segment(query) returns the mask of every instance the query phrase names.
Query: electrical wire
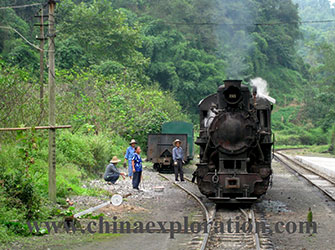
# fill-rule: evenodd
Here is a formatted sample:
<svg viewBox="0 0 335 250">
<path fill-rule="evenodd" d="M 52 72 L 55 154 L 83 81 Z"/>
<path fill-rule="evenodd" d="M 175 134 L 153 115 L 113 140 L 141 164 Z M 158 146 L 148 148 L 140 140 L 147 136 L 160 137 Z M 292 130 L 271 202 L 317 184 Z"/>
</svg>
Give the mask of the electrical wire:
<svg viewBox="0 0 335 250">
<path fill-rule="evenodd" d="M 13 30 L 16 33 L 27 43 L 31 46 L 40 51 L 44 51 L 42 49 L 36 46 L 25 38 L 22 34 L 15 29 L 9 26 L 0 26 L 1 29 Z"/>
<path fill-rule="evenodd" d="M 252 23 L 254 24 L 239 23 L 233 24 L 235 23 L 225 23 L 205 22 L 196 22 L 192 23 L 188 22 L 187 23 L 177 22 L 165 22 L 165 24 L 182 25 L 207 25 L 218 26 L 222 25 L 241 26 L 246 26 L 250 25 L 259 26 L 271 26 L 275 25 L 296 24 L 305 24 L 322 23 L 326 23 L 335 22 L 335 18 L 330 20 L 312 20 L 288 22 L 284 22 L 266 23 Z M 21 8 L 24 8 L 33 6 L 44 5 L 41 3 L 35 3 L 31 4 L 15 6 L 8 6 L 0 7 L 0 11 L 2 9 Z M 47 4 L 47 3 L 43 6 L 44 8 Z"/>
<path fill-rule="evenodd" d="M 49 50 L 45 50 L 38 47 L 32 43 L 22 35 L 22 34 L 12 27 L 8 26 L 0 26 L 0 29 L 4 29 L 11 30 L 18 34 L 23 40 L 31 46 L 40 51 L 45 52 L 49 52 Z"/>
<path fill-rule="evenodd" d="M 9 9 L 20 8 L 24 8 L 33 6 L 42 5 L 41 3 L 35 3 L 33 4 L 24 5 L 16 6 L 8 6 L 0 7 L 0 10 L 5 9 Z"/>
<path fill-rule="evenodd" d="M 281 25 L 300 24 L 305 24 L 324 23 L 328 23 L 335 22 L 335 19 L 332 19 L 328 20 L 308 20 L 304 21 L 284 22 L 264 23 L 253 23 L 249 24 L 243 23 L 225 23 L 205 22 L 196 22 L 192 23 L 188 22 L 187 23 L 177 22 L 164 22 L 165 24 L 180 25 L 188 25 L 192 26 L 193 25 L 197 25 L 201 26 L 202 25 L 207 26 L 205 25 L 212 26 L 219 26 L 223 25 L 232 26 L 268 26 Z"/>
</svg>

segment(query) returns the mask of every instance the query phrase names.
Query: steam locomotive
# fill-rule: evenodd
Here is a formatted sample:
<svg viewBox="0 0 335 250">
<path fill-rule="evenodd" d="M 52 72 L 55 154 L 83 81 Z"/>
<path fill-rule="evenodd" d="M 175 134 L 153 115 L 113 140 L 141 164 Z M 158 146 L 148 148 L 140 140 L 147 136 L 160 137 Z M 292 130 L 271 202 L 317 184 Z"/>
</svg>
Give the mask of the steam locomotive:
<svg viewBox="0 0 335 250">
<path fill-rule="evenodd" d="M 272 97 L 262 96 L 257 94 L 257 88 L 253 87 L 252 94 L 247 86 L 243 85 L 241 81 L 237 80 L 226 80 L 223 85 L 219 87 L 217 93 L 211 95 L 204 99 L 199 104 L 200 118 L 200 134 L 195 143 L 200 146 L 200 163 L 197 164 L 197 168 L 193 175 L 201 192 L 216 203 L 252 203 L 257 201 L 267 190 L 271 182 L 272 171 L 271 167 L 272 155 L 274 140 L 271 128 L 271 112 L 273 108 Z"/>
</svg>

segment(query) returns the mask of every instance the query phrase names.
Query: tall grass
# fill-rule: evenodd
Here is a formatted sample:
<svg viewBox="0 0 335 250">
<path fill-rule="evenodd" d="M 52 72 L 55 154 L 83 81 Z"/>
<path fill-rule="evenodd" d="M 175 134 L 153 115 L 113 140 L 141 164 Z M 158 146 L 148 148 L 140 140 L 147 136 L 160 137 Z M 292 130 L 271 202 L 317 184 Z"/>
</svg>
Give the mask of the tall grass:
<svg viewBox="0 0 335 250">
<path fill-rule="evenodd" d="M 41 219 L 49 217 L 53 211 L 48 204 L 48 143 L 44 133 L 28 131 L 20 134 L 15 142 L 2 145 L 0 153 L 0 200 L 0 242 L 7 240 L 12 236 L 17 235 L 25 235 L 29 234 L 28 230 L 24 222 L 29 219 Z M 101 178 L 108 162 L 115 155 L 122 159 L 128 143 L 118 135 L 101 133 L 97 135 L 94 132 L 83 129 L 74 134 L 69 131 L 57 131 L 56 149 L 57 153 L 56 163 L 57 202 L 64 203 L 65 198 L 70 195 L 96 195 L 98 191 L 83 187 L 83 183 L 92 178 Z"/>
</svg>

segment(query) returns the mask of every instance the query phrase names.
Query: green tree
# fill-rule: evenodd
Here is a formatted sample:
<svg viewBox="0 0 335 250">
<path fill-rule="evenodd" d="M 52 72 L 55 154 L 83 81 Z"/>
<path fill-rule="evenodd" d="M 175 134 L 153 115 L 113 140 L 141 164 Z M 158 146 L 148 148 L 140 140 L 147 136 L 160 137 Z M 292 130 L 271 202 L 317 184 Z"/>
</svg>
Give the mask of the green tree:
<svg viewBox="0 0 335 250">
<path fill-rule="evenodd" d="M 310 85 L 308 90 L 304 91 L 306 96 L 305 101 L 306 118 L 312 120 L 313 124 L 320 126 L 326 131 L 332 127 L 335 122 L 335 54 L 335 46 L 325 43 L 320 46 L 318 50 L 318 54 L 320 55 L 320 65 L 312 69 L 312 78 L 313 80 Z"/>
<path fill-rule="evenodd" d="M 182 33 L 166 25 L 160 21 L 156 21 L 151 18 L 147 17 L 140 20 L 143 21 L 144 40 L 143 47 L 140 51 L 147 57 L 152 58 L 147 71 L 148 74 L 153 81 L 157 81 L 163 89 L 173 91 L 184 108 L 193 113 L 197 113 L 197 105 L 199 101 L 207 95 L 216 91 L 217 87 L 221 84 L 224 77 L 224 61 L 219 59 L 215 56 L 208 53 L 205 50 L 194 48 L 191 43 L 186 39 Z"/>
<path fill-rule="evenodd" d="M 102 63 L 104 61 L 109 60 L 121 63 L 124 67 L 140 69 L 146 64 L 146 59 L 136 50 L 141 46 L 140 31 L 140 27 L 136 22 L 131 25 L 127 22 L 127 16 L 120 10 L 112 8 L 110 2 L 106 0 L 101 0 L 93 1 L 91 4 L 83 2 L 76 4 L 70 0 L 67 0 L 60 3 L 58 10 L 58 18 L 60 34 L 58 38 L 61 43 L 61 49 L 59 57 L 59 67 L 66 68 L 72 67 L 75 61 L 78 66 L 85 65 L 93 65 Z M 67 46 L 71 43 L 70 48 Z M 82 57 L 81 61 L 77 60 Z"/>
</svg>

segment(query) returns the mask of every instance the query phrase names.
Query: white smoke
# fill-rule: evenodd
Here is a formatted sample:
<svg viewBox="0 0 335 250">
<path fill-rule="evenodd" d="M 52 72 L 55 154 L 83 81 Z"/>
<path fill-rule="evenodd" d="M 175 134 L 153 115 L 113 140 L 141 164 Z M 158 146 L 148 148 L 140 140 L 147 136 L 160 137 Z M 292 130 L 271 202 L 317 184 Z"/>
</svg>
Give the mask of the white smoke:
<svg viewBox="0 0 335 250">
<path fill-rule="evenodd" d="M 268 89 L 267 87 L 268 83 L 263 79 L 259 77 L 252 79 L 251 80 L 251 85 L 256 87 L 257 89 L 257 96 L 261 97 L 263 95 L 269 95 Z"/>
<path fill-rule="evenodd" d="M 252 0 L 217 0 L 215 1 L 208 1 L 216 10 L 212 16 L 211 14 L 211 22 L 221 24 L 213 26 L 215 32 L 217 47 L 217 51 L 223 51 L 222 55 L 227 63 L 225 68 L 226 78 L 231 80 L 248 78 L 248 74 L 250 66 L 248 63 L 249 50 L 254 46 L 253 38 L 250 31 L 254 29 L 252 24 L 255 23 L 255 13 L 258 7 Z"/>
<path fill-rule="evenodd" d="M 251 85 L 256 87 L 257 89 L 257 97 L 264 98 L 271 102 L 275 104 L 276 102 L 277 101 L 273 98 L 269 96 L 268 85 L 267 81 L 259 77 L 252 79 L 251 80 Z"/>
</svg>

